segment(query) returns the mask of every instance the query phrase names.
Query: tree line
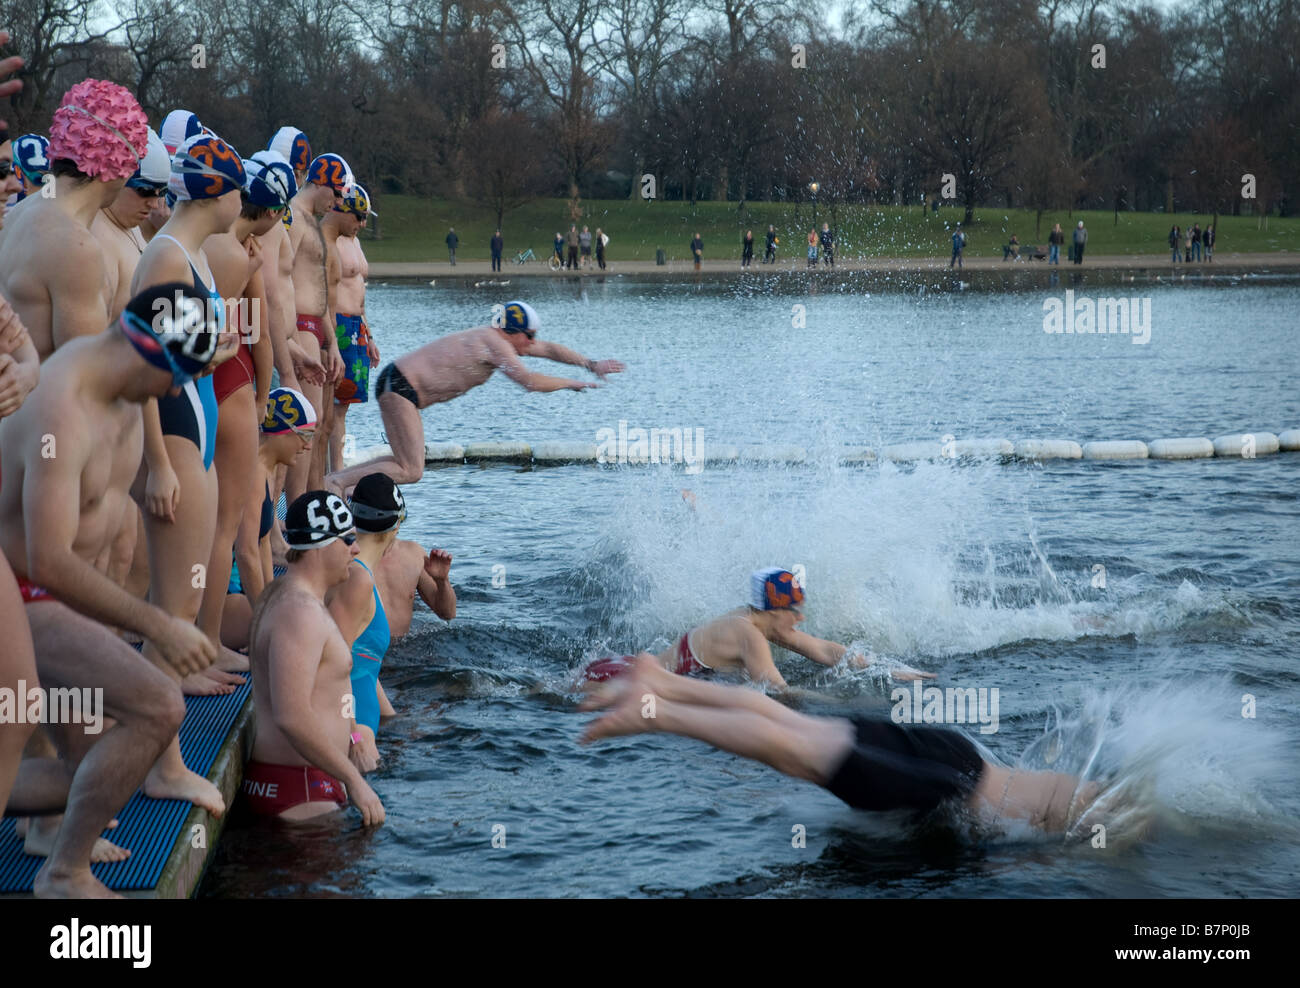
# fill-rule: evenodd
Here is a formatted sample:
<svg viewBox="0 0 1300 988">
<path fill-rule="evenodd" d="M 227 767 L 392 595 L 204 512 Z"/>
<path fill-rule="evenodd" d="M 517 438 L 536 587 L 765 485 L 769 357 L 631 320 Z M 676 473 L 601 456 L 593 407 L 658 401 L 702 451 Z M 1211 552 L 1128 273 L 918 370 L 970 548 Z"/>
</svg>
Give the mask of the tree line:
<svg viewBox="0 0 1300 988">
<path fill-rule="evenodd" d="M 342 152 L 372 192 L 474 199 L 503 213 L 537 196 L 745 201 L 764 200 L 914 204 L 947 199 L 972 212 L 977 205 L 1290 214 L 1296 210 L 1300 162 L 1300 9 L 1294 0 L 1195 0 L 1171 9 L 1106 0 L 670 0 L 92 0 L 0 0 L 0 20 L 13 35 L 7 52 L 25 56 L 25 88 L 7 111 L 12 133 L 45 129 L 63 91 L 84 76 L 107 77 L 132 89 L 155 124 L 171 109 L 184 106 L 247 155 L 286 122 L 304 129 L 316 149 Z"/>
</svg>

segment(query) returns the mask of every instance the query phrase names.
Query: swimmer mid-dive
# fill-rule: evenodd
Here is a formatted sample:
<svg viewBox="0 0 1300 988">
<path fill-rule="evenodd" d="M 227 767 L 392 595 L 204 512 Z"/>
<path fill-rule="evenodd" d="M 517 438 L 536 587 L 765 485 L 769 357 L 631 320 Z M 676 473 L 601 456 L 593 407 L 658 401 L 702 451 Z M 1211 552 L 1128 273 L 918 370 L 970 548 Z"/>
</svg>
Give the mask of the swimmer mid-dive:
<svg viewBox="0 0 1300 988">
<path fill-rule="evenodd" d="M 610 683 L 593 686 L 591 695 L 579 706 L 584 710 L 608 709 L 607 713 L 586 726 L 581 742 L 654 731 L 698 739 L 726 751 L 767 764 L 782 773 L 821 786 L 855 809 L 874 811 L 907 810 L 925 813 L 946 804 L 970 808 L 989 824 L 1004 819 L 1021 820 L 1048 832 L 1064 832 L 1095 803 L 1102 787 L 1074 776 L 1042 771 L 1018 771 L 985 761 L 970 741 L 958 731 L 931 725 L 901 725 L 882 718 L 809 716 L 792 710 L 756 690 L 704 682 L 670 674 L 652 655 L 636 655 L 627 672 Z"/>
<path fill-rule="evenodd" d="M 777 645 L 824 665 L 837 666 L 847 655 L 850 666 L 860 669 L 871 664 L 869 656 L 851 652 L 846 646 L 801 632 L 794 627 L 805 619 L 801 609 L 805 595 L 794 574 L 777 566 L 752 573 L 750 603 L 687 631 L 672 647 L 655 657 L 664 669 L 682 676 L 705 670 L 744 670 L 753 681 L 781 688 L 788 687 L 773 661 L 770 644 Z M 628 670 L 633 655 L 598 660 L 585 668 L 584 679 L 603 682 Z M 897 665 L 889 671 L 894 679 L 909 681 L 935 675 Z"/>
</svg>

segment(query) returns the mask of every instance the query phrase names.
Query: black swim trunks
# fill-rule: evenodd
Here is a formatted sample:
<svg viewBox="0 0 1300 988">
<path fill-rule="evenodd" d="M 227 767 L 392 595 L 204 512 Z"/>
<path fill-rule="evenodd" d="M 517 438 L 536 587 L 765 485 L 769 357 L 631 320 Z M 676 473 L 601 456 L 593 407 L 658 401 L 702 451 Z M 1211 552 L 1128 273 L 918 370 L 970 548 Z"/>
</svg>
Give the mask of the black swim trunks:
<svg viewBox="0 0 1300 988">
<path fill-rule="evenodd" d="M 872 811 L 903 809 L 929 812 L 945 800 L 968 798 L 977 784 L 985 765 L 971 742 L 957 731 L 929 725 L 900 725 L 888 720 L 863 717 L 850 717 L 856 732 L 856 742 L 827 785 L 827 790 L 854 808 Z"/>
<path fill-rule="evenodd" d="M 407 379 L 396 366 L 395 363 L 390 363 L 383 368 L 378 377 L 375 388 L 376 401 L 385 392 L 391 392 L 409 401 L 418 409 L 418 401 L 416 392 Z"/>
</svg>

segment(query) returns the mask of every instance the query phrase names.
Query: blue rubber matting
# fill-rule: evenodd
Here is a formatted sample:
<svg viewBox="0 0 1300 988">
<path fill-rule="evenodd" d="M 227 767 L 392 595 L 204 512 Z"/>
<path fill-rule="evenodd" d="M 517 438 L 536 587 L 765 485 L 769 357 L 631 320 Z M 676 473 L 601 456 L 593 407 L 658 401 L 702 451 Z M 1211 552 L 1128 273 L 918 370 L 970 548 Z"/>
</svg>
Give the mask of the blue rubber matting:
<svg viewBox="0 0 1300 988">
<path fill-rule="evenodd" d="M 103 832 L 104 837 L 131 850 L 132 854 L 125 861 L 92 865 L 92 872 L 111 889 L 118 891 L 150 890 L 156 886 L 192 804 L 176 800 L 154 800 L 137 791 L 117 817 L 120 826 Z M 187 712 L 179 733 L 181 750 L 186 765 L 200 775 L 207 776 L 220 749 L 249 696 L 251 679 L 227 696 L 185 697 Z M 45 859 L 24 855 L 21 841 L 14 834 L 14 819 L 5 819 L 0 822 L 0 894 L 31 892 L 34 876 Z"/>
</svg>

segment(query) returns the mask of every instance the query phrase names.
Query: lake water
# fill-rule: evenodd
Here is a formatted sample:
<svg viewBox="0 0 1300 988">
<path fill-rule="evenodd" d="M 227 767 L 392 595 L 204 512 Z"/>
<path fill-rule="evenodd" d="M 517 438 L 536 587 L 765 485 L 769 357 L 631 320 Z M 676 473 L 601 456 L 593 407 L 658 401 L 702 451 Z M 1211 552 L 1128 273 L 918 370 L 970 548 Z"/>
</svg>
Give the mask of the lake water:
<svg viewBox="0 0 1300 988">
<path fill-rule="evenodd" d="M 367 306 L 385 361 L 438 335 L 487 321 L 492 303 L 522 296 L 540 312 L 544 337 L 629 366 L 599 391 L 531 396 L 500 376 L 465 397 L 424 412 L 428 440 L 596 440 L 601 428 L 693 429 L 708 443 L 804 445 L 810 462 L 796 466 L 465 467 L 432 468 L 406 492 L 411 514 L 402 535 L 450 550 L 461 613 L 450 625 L 419 611 L 411 634 L 389 652 L 383 679 L 401 715 L 380 734 L 383 768 L 371 779 L 389 814 L 386 826 L 366 833 L 354 818 L 296 832 L 234 820 L 201 893 L 213 896 L 1295 896 L 1300 890 L 1297 746 L 1300 742 L 1300 454 L 1183 462 L 837 466 L 841 447 L 954 437 L 1147 439 L 1299 427 L 1297 278 L 1134 280 L 1067 274 L 1054 286 L 1045 276 L 896 279 L 517 280 L 510 286 L 372 284 Z M 1129 779 L 1157 818 L 1153 832 L 1139 844 L 969 833 L 960 826 L 916 828 L 901 816 L 858 814 L 818 788 L 683 738 L 643 735 L 581 748 L 572 675 L 594 657 L 663 646 L 693 625 L 743 602 L 749 571 L 762 565 L 802 566 L 809 596 L 805 629 L 939 673 L 939 684 L 999 689 L 999 730 L 975 737 L 999 760 Z M 1044 298 L 1077 295 L 1150 298 L 1151 337 L 1045 334 Z M 778 652 L 784 677 L 818 696 L 793 702 L 809 713 L 889 708 L 888 690 L 867 673 L 842 673 Z M 362 448 L 382 439 L 373 403 L 348 417 Z M 694 490 L 700 509 L 686 511 L 679 491 Z M 791 846 L 795 826 L 804 827 L 807 847 Z"/>
</svg>

